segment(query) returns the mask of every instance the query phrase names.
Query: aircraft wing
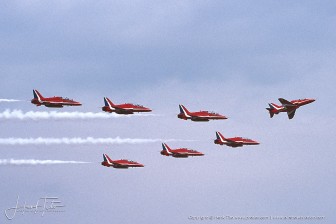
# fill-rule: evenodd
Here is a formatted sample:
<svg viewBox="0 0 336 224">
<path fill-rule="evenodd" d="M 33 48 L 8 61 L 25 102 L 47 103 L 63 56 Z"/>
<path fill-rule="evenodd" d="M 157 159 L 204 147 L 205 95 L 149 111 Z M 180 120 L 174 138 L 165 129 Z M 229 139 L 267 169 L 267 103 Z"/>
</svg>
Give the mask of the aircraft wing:
<svg viewBox="0 0 336 224">
<path fill-rule="evenodd" d="M 129 111 L 133 111 L 133 108 L 127 108 L 127 109 L 119 107 L 115 107 L 115 109 L 122 111 L 129 112 Z"/>
<path fill-rule="evenodd" d="M 229 139 L 226 138 L 225 141 L 227 141 L 229 143 L 238 143 L 236 141 Z"/>
<path fill-rule="evenodd" d="M 289 110 L 287 113 L 289 119 L 292 119 L 294 117 L 296 110 L 297 109 L 292 109 L 294 110 Z"/>
<path fill-rule="evenodd" d="M 196 116 L 192 116 L 191 119 L 191 120 L 196 121 L 209 121 L 209 118 L 207 117 Z"/>
<path fill-rule="evenodd" d="M 177 155 L 188 155 L 188 153 L 182 152 L 173 152 Z"/>
<path fill-rule="evenodd" d="M 128 114 L 132 114 L 133 113 L 133 109 L 126 109 L 119 107 L 115 107 L 116 112 Z"/>
<path fill-rule="evenodd" d="M 189 156 L 188 153 L 174 152 L 173 155 L 173 157 L 180 157 L 185 158 Z"/>
<path fill-rule="evenodd" d="M 282 98 L 279 98 L 279 100 L 282 104 L 282 105 L 287 111 L 289 119 L 292 119 L 294 116 L 296 108 L 297 108 L 296 105 Z"/>
<path fill-rule="evenodd" d="M 63 104 L 58 102 L 57 103 L 55 102 L 43 102 L 43 104 L 47 107 L 57 107 L 62 108 L 63 106 Z"/>
<path fill-rule="evenodd" d="M 277 99 L 280 101 L 283 106 L 296 106 L 294 104 L 282 98 Z"/>
<path fill-rule="evenodd" d="M 114 166 L 122 168 L 124 167 L 128 167 L 128 164 L 126 163 L 122 163 L 114 162 L 114 164 L 113 162 Z"/>
</svg>

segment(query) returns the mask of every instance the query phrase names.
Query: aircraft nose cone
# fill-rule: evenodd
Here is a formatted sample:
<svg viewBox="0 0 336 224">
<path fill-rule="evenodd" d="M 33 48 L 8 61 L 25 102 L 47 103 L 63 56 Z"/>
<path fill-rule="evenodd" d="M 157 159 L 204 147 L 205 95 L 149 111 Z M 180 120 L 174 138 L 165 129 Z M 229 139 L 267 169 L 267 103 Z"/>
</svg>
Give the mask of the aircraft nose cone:
<svg viewBox="0 0 336 224">
<path fill-rule="evenodd" d="M 153 111 L 149 108 L 145 107 L 142 109 L 146 112 L 151 112 Z"/>
<path fill-rule="evenodd" d="M 222 119 L 227 119 L 229 118 L 223 115 L 219 115 L 219 118 Z"/>
</svg>

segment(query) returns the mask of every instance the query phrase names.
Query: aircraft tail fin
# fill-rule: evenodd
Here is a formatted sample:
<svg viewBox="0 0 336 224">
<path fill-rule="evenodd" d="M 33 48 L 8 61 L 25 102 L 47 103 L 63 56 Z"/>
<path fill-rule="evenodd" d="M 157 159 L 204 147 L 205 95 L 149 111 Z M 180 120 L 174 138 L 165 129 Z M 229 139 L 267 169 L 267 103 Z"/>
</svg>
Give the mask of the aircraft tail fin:
<svg viewBox="0 0 336 224">
<path fill-rule="evenodd" d="M 218 140 L 222 142 L 224 142 L 225 138 L 219 131 L 216 131 L 216 136 L 217 140 Z"/>
<path fill-rule="evenodd" d="M 34 99 L 38 99 L 36 100 L 40 101 L 45 98 L 40 94 L 40 92 L 38 90 L 34 89 L 33 91 Z"/>
<path fill-rule="evenodd" d="M 106 97 L 104 97 L 104 100 L 105 106 L 109 107 L 111 110 L 114 106 L 114 105 L 110 99 Z"/>
<path fill-rule="evenodd" d="M 179 105 L 180 113 L 181 113 L 185 115 L 186 117 L 190 117 L 189 113 L 190 115 L 190 113 L 187 109 L 186 107 L 181 104 Z"/>
<path fill-rule="evenodd" d="M 274 107 L 278 105 L 273 104 L 275 105 L 272 104 L 269 104 L 269 108 L 265 108 L 269 111 L 270 117 L 271 119 L 274 115 L 274 114 L 273 110 L 277 108 Z"/>
<path fill-rule="evenodd" d="M 162 143 L 162 147 L 164 151 L 165 151 L 169 154 L 171 154 L 170 150 L 171 150 L 169 146 L 165 143 Z"/>
<path fill-rule="evenodd" d="M 104 163 L 105 162 L 106 162 L 111 165 L 112 165 L 112 162 L 110 161 L 112 161 L 107 154 L 103 154 Z"/>
</svg>

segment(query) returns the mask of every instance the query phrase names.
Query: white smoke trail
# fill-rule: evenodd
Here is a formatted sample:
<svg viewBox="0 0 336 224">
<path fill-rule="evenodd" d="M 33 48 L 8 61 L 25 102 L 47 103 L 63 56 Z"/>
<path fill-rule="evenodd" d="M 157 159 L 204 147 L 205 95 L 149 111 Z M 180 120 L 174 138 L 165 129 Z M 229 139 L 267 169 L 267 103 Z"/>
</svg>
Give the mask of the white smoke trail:
<svg viewBox="0 0 336 224">
<path fill-rule="evenodd" d="M 108 144 L 106 145 L 113 144 L 138 144 L 151 143 L 160 142 L 183 141 L 194 141 L 192 140 L 170 139 L 151 139 L 129 138 L 120 138 L 119 136 L 115 138 L 95 138 L 91 137 L 83 138 L 41 138 L 43 137 L 35 138 L 0 138 L 0 145 L 59 145 L 64 144 L 68 145 L 91 144 Z"/>
<path fill-rule="evenodd" d="M 95 112 L 68 112 L 46 111 L 34 111 L 24 112 L 20 110 L 14 110 L 12 111 L 8 109 L 6 109 L 6 110 L 0 113 L 0 119 L 11 119 L 28 120 L 28 119 L 32 120 L 63 119 L 102 119 L 117 118 L 121 118 L 137 116 L 159 116 L 161 115 L 150 114 L 152 113 L 142 114 L 133 114 L 129 116 L 125 115 L 114 114 L 114 113 L 99 112 L 93 113 Z"/>
<path fill-rule="evenodd" d="M 22 100 L 12 99 L 0 99 L 0 103 L 3 102 L 18 102 Z"/>
<path fill-rule="evenodd" d="M 84 164 L 91 163 L 91 162 L 75 161 L 71 161 L 53 160 L 40 160 L 30 159 L 26 160 L 22 159 L 18 160 L 12 159 L 0 159 L 0 165 L 47 165 L 66 164 Z"/>
</svg>

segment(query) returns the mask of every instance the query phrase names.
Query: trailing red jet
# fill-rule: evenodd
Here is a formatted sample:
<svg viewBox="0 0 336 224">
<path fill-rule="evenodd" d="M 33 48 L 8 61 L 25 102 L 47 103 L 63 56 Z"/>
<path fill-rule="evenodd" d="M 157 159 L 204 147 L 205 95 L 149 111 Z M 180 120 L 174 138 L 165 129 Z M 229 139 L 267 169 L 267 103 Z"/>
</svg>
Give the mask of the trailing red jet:
<svg viewBox="0 0 336 224">
<path fill-rule="evenodd" d="M 186 158 L 190 156 L 203 156 L 204 154 L 200 152 L 193 150 L 185 148 L 171 149 L 166 143 L 162 143 L 162 146 L 163 150 L 161 151 L 161 155 L 170 156 L 172 156 L 178 158 Z"/>
<path fill-rule="evenodd" d="M 189 119 L 193 121 L 204 121 L 215 120 L 226 119 L 228 118 L 224 116 L 217 113 L 205 111 L 193 112 L 189 112 L 186 107 L 180 104 L 179 106 L 180 112 L 177 117 L 181 119 L 187 120 Z"/>
<path fill-rule="evenodd" d="M 137 105 L 129 103 L 116 105 L 117 104 L 113 104 L 111 100 L 109 98 L 105 97 L 104 96 L 104 100 L 105 106 L 101 108 L 103 111 L 111 113 L 114 112 L 118 114 L 132 114 L 135 112 L 151 112 L 152 110 L 141 105 Z"/>
<path fill-rule="evenodd" d="M 279 100 L 282 105 L 280 106 L 273 103 L 271 103 L 269 104 L 270 108 L 266 108 L 269 112 L 271 118 L 275 115 L 273 114 L 278 114 L 281 112 L 287 112 L 288 118 L 291 119 L 294 117 L 297 108 L 298 108 L 301 106 L 311 103 L 315 101 L 315 99 L 303 99 L 288 101 L 282 98 L 277 99 Z"/>
<path fill-rule="evenodd" d="M 50 107 L 61 108 L 64 106 L 79 106 L 83 105 L 79 102 L 66 98 L 56 96 L 47 98 L 45 98 L 40 94 L 38 90 L 33 90 L 33 93 L 34 97 L 31 101 L 31 103 L 37 105 L 35 106 L 39 106 L 43 105 L 47 107 Z"/>
<path fill-rule="evenodd" d="M 215 144 L 224 145 L 226 145 L 232 147 L 241 147 L 244 145 L 256 145 L 260 144 L 260 143 L 254 140 L 246 138 L 238 137 L 229 138 L 225 138 L 221 133 L 217 131 L 216 133 L 216 137 L 217 137 L 214 141 Z"/>
<path fill-rule="evenodd" d="M 114 168 L 126 169 L 130 167 L 144 167 L 144 165 L 134 161 L 124 160 L 114 160 L 110 159 L 108 155 L 107 154 L 103 154 L 103 157 L 104 161 L 100 164 L 107 167 L 111 167 L 112 166 Z"/>
</svg>

